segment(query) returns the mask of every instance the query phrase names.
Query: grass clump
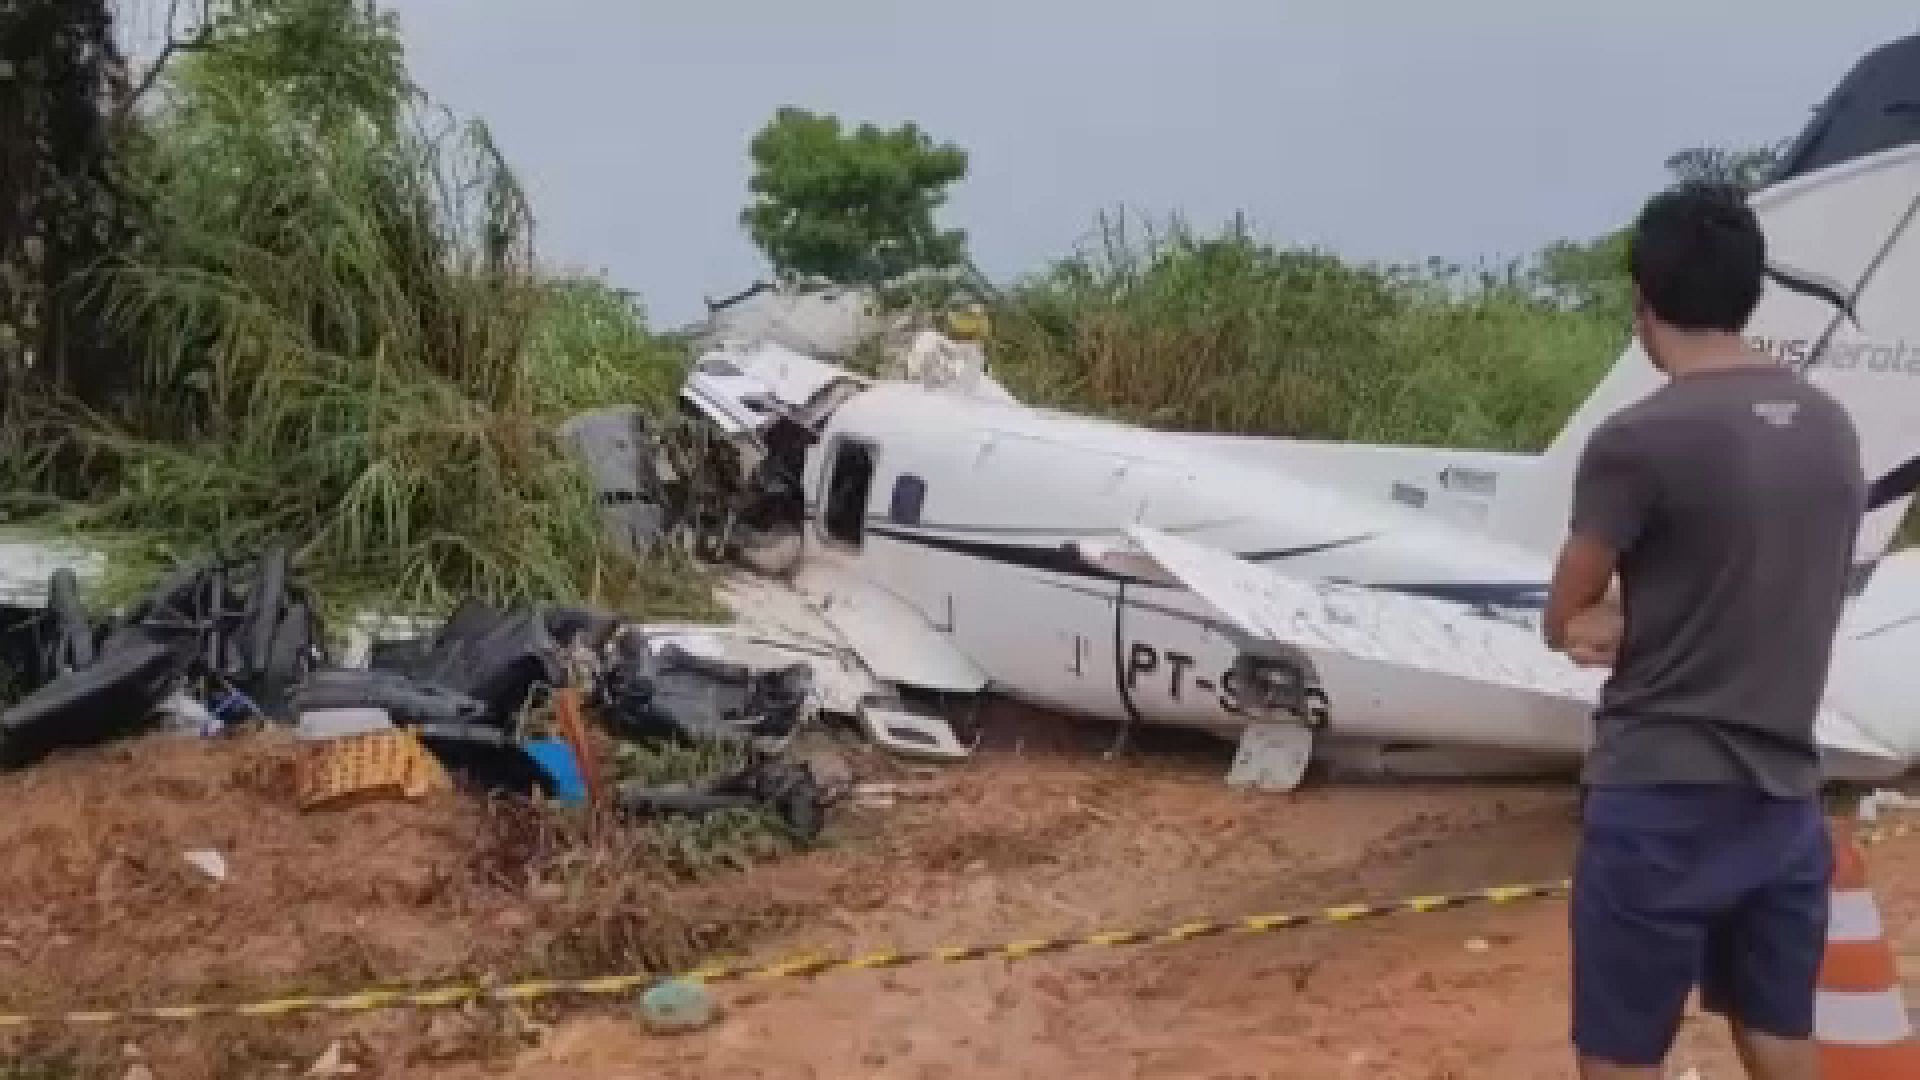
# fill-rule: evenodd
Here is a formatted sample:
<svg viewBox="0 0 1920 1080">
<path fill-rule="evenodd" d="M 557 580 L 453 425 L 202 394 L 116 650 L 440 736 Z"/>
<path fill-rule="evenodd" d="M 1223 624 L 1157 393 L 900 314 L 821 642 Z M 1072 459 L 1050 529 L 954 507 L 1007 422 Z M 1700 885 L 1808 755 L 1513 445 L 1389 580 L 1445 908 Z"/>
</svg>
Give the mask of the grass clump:
<svg viewBox="0 0 1920 1080">
<path fill-rule="evenodd" d="M 654 417 L 670 415 L 690 363 L 686 350 L 667 342 L 649 331 L 643 311 L 633 299 L 593 278 L 561 278 L 542 282 L 542 298 L 528 327 L 527 365 L 534 395 L 534 410 L 542 416 L 562 416 L 615 403 L 639 405 Z"/>
<path fill-rule="evenodd" d="M 701 818 L 635 821 L 610 808 L 594 812 L 522 800 L 491 801 L 475 864 L 482 879 L 524 895 L 539 932 L 528 944 L 529 973 L 541 977 L 591 976 L 639 970 L 666 975 L 731 951 L 767 930 L 783 928 L 811 912 L 732 873 L 794 850 L 774 824 L 746 811 Z"/>
<path fill-rule="evenodd" d="M 21 1055 L 0 1057 L 0 1080 L 78 1080 L 83 1074 L 81 1067 L 73 1058 L 65 1055 L 57 1056 Z"/>
</svg>

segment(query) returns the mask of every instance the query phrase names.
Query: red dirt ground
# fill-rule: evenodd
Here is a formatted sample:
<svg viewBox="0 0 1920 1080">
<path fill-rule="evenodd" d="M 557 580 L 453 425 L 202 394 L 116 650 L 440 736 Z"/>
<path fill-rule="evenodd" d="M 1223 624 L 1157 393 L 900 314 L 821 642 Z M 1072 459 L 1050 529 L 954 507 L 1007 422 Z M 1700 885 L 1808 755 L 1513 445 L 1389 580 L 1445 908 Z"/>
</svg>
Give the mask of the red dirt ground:
<svg viewBox="0 0 1920 1080">
<path fill-rule="evenodd" d="M 151 740 L 73 757 L 0 781 L 0 1011 L 273 996 L 290 988 L 337 993 L 370 980 L 595 972 L 640 948 L 676 965 L 731 942 L 744 957 L 774 960 L 810 948 L 926 947 L 1141 927 L 1564 877 L 1573 841 L 1572 794 L 1558 786 L 1319 786 L 1290 796 L 1229 791 L 1222 782 L 1226 750 L 1152 746 L 1112 764 L 1076 745 L 1015 750 L 1002 738 L 971 764 L 904 778 L 915 797 L 842 815 L 832 847 L 698 885 L 609 885 L 617 876 L 502 878 L 482 811 L 459 797 L 306 816 L 291 808 L 282 747 Z M 114 1028 L 85 1039 L 25 1037 L 11 1045 L 24 1055 L 78 1047 L 87 1075 L 122 1076 L 137 1062 L 159 1080 L 208 1076 L 299 1076 L 332 1045 L 365 1076 L 585 1078 L 1361 1077 L 1422 1079 L 1567 1077 L 1564 901 L 1547 899 L 1152 948 L 1110 948 L 715 988 L 721 1022 L 693 1035 L 649 1036 L 622 1003 L 547 1002 L 508 1016 L 499 1010 L 398 1012 Z M 1892 940 L 1910 976 L 1920 971 L 1920 835 L 1874 848 L 1871 867 Z M 1737 1076 L 1719 1029 L 1691 1020 L 1673 1064 L 1711 1079 Z M 200 846 L 222 851 L 231 875 L 216 885 L 180 857 Z M 855 771 L 872 776 L 883 766 L 861 755 Z"/>
</svg>

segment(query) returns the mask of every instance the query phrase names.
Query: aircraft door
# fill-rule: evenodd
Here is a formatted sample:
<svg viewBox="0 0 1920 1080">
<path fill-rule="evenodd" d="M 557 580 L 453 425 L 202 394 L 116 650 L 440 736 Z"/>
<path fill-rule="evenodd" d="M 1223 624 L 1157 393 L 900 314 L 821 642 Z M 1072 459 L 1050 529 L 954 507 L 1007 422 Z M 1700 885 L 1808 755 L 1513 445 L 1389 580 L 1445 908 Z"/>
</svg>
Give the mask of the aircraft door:
<svg viewBox="0 0 1920 1080">
<path fill-rule="evenodd" d="M 865 547 L 866 530 L 878 461 L 877 447 L 869 441 L 849 436 L 839 436 L 833 440 L 828 450 L 828 467 L 824 474 L 817 519 L 818 528 L 826 541 L 844 549 L 857 552 Z"/>
</svg>

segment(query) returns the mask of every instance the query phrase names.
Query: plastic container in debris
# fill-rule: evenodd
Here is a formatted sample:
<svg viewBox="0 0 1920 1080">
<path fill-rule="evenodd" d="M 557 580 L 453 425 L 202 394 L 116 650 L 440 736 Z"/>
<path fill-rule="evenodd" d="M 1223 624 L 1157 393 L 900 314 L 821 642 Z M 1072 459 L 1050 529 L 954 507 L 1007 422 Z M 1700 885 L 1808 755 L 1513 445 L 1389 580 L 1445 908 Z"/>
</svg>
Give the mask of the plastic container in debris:
<svg viewBox="0 0 1920 1080">
<path fill-rule="evenodd" d="M 562 739 L 528 740 L 525 747 L 528 753 L 553 780 L 554 794 L 560 802 L 577 803 L 584 801 L 586 793 L 578 762 L 570 745 Z"/>
</svg>

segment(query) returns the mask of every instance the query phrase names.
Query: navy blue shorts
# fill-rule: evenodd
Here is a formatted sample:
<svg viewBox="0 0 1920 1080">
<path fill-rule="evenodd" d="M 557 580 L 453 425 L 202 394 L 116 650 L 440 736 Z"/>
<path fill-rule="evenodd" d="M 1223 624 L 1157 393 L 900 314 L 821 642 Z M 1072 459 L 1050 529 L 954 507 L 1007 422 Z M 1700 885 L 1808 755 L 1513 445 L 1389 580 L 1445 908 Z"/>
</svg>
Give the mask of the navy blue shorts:
<svg viewBox="0 0 1920 1080">
<path fill-rule="evenodd" d="M 1629 1068 L 1661 1065 L 1677 1033 L 1690 990 L 1699 985 L 1702 1006 L 1759 1033 L 1790 1039 L 1811 1037 L 1817 976 L 1824 951 L 1833 852 L 1819 799 L 1780 799 L 1743 787 L 1594 788 L 1588 793 L 1571 901 L 1573 972 L 1573 1041 L 1580 1055 Z"/>
</svg>

